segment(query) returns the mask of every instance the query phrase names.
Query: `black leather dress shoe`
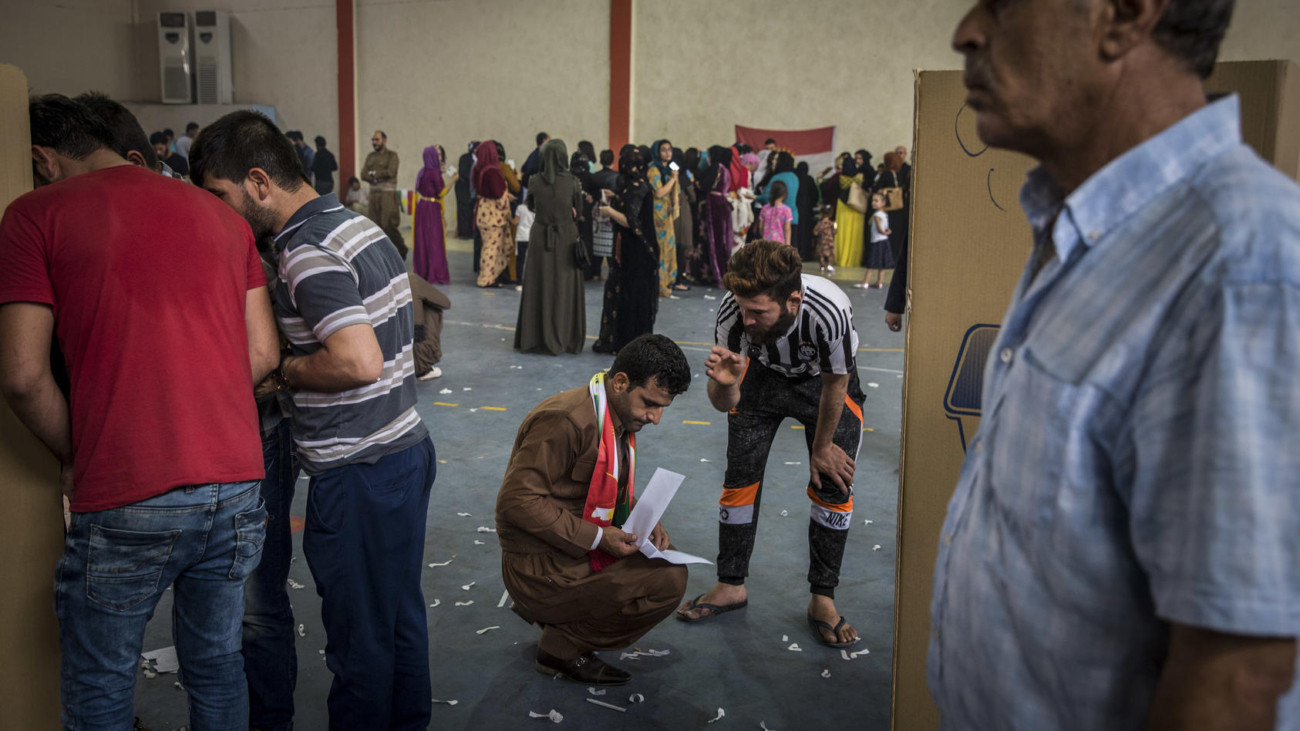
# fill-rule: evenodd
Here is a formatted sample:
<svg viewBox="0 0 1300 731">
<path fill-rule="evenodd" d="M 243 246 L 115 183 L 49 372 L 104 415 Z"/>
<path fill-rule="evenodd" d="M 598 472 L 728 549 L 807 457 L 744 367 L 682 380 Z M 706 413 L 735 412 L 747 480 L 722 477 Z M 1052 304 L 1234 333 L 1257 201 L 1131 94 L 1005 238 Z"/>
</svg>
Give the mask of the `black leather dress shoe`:
<svg viewBox="0 0 1300 731">
<path fill-rule="evenodd" d="M 549 675 L 560 675 L 571 681 L 592 686 L 610 686 L 625 685 L 631 681 L 632 675 L 603 661 L 593 653 L 587 653 L 573 660 L 565 661 L 539 649 L 537 653 L 535 667 L 539 672 Z"/>
</svg>

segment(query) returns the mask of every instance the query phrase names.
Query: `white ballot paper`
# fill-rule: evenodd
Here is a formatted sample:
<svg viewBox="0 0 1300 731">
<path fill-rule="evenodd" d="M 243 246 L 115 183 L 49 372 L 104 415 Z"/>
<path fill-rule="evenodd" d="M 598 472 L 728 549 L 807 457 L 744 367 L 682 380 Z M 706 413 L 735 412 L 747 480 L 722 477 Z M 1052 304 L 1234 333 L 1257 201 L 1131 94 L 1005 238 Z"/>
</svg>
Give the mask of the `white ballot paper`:
<svg viewBox="0 0 1300 731">
<path fill-rule="evenodd" d="M 683 475 L 659 468 L 639 496 L 622 530 L 636 535 L 640 538 L 639 551 L 649 558 L 660 558 L 674 564 L 713 564 L 706 559 L 673 550 L 658 551 L 650 540 L 651 534 L 680 486 L 685 479 Z"/>
</svg>

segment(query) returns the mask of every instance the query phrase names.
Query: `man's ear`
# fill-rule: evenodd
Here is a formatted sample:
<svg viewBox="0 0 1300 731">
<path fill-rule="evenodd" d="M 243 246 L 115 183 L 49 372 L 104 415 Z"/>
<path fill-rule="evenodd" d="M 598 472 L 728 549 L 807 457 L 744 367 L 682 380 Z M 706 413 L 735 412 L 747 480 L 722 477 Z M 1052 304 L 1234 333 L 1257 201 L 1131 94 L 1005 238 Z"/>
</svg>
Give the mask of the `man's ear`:
<svg viewBox="0 0 1300 731">
<path fill-rule="evenodd" d="M 626 372 L 621 372 L 616 374 L 610 379 L 609 384 L 613 393 L 621 394 L 627 391 L 630 382 Z"/>
<path fill-rule="evenodd" d="M 1159 22 L 1171 0 L 1103 0 L 1099 23 L 1099 51 L 1104 61 L 1115 61 L 1126 55 L 1136 47 L 1150 40 L 1153 31 Z"/>
<path fill-rule="evenodd" d="M 42 178 L 44 182 L 54 182 L 61 179 L 61 168 L 57 157 L 51 149 L 35 145 L 31 145 L 31 151 L 34 171 L 38 178 Z"/>
<path fill-rule="evenodd" d="M 245 184 L 246 188 L 250 183 L 253 189 L 252 193 L 258 202 L 265 202 L 270 198 L 274 184 L 266 171 L 260 168 L 254 167 L 248 172 Z"/>
<path fill-rule="evenodd" d="M 125 158 L 125 159 L 132 164 L 145 169 L 150 169 L 147 164 L 144 155 L 138 151 L 134 150 L 129 150 Z"/>
</svg>

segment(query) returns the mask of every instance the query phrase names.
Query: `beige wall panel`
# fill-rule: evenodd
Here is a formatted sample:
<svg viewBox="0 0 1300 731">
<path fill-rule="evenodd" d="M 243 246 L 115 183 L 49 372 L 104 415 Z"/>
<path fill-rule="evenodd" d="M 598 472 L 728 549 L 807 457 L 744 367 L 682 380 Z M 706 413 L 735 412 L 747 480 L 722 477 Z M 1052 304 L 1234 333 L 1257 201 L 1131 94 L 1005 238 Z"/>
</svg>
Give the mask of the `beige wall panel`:
<svg viewBox="0 0 1300 731">
<path fill-rule="evenodd" d="M 0 62 L 16 65 L 25 72 L 30 90 L 39 93 L 63 93 L 71 96 L 89 89 L 97 89 L 117 98 L 128 98 L 134 93 L 133 70 L 132 0 L 0 0 Z"/>
<path fill-rule="evenodd" d="M 609 0 L 451 0 L 390 4 L 380 0 L 357 1 L 358 114 L 359 152 L 362 160 L 370 150 L 369 135 L 382 128 L 401 158 L 398 187 L 412 187 L 424 146 L 441 143 L 451 158 L 458 158 L 470 140 L 498 139 L 510 157 L 520 166 L 535 146 L 534 135 L 541 130 L 567 142 L 571 154 L 581 138 L 592 141 L 598 151 L 605 147 L 608 135 L 608 52 Z"/>
</svg>

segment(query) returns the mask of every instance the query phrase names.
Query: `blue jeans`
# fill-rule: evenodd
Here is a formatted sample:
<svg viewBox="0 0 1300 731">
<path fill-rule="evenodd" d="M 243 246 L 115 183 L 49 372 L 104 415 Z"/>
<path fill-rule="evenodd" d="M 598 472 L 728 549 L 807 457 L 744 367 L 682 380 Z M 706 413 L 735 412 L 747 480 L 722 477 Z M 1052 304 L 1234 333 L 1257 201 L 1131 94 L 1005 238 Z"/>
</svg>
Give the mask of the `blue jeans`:
<svg viewBox="0 0 1300 731">
<path fill-rule="evenodd" d="M 329 726 L 332 731 L 409 731 L 426 729 L 431 719 L 431 689 L 426 608 L 421 582 L 428 503 L 436 471 L 435 451 L 428 437 L 422 443 L 369 464 L 345 465 L 312 478 L 309 488 L 303 550 L 322 600 L 322 617 L 327 637 L 326 664 L 335 677 L 328 696 Z"/>
<path fill-rule="evenodd" d="M 172 626 L 183 685 L 188 693 L 191 731 L 245 729 L 248 722 L 247 688 L 240 651 L 240 625 L 244 609 L 244 581 L 260 561 L 265 535 L 266 512 L 255 481 L 185 487 L 117 509 L 73 514 L 56 574 L 55 609 L 59 620 L 62 654 L 61 687 L 63 728 L 73 731 L 124 731 L 132 728 L 134 687 L 145 627 L 166 587 L 174 586 Z"/>
<path fill-rule="evenodd" d="M 291 435 L 291 420 L 285 417 L 271 432 L 263 435 L 263 447 L 266 476 L 260 485 L 268 516 L 266 536 L 261 563 L 246 581 L 242 652 L 249 695 L 249 726 L 266 731 L 290 731 L 293 727 L 294 693 L 298 671 L 293 610 L 290 603 L 287 581 L 293 550 L 290 516 L 299 466 Z"/>
</svg>

